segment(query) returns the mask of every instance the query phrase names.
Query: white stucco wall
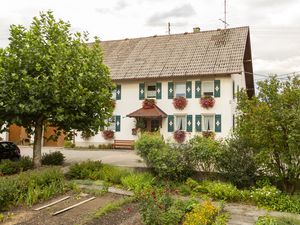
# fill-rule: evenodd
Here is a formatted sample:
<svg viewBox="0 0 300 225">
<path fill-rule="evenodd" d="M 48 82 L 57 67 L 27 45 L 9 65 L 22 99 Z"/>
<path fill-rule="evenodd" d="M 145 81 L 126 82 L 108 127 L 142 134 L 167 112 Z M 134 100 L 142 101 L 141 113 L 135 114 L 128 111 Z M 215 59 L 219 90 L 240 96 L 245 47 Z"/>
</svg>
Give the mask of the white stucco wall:
<svg viewBox="0 0 300 225">
<path fill-rule="evenodd" d="M 239 74 L 234 74 L 230 76 L 212 77 L 208 77 L 193 79 L 162 80 L 152 80 L 147 83 L 156 82 L 162 82 L 162 99 L 156 100 L 157 106 L 163 110 L 168 115 L 193 115 L 193 132 L 187 133 L 187 139 L 198 133 L 195 130 L 195 114 L 222 114 L 222 129 L 220 133 L 216 133 L 216 138 L 225 138 L 230 134 L 233 122 L 233 115 L 235 110 L 232 87 L 234 79 L 236 87 L 238 84 L 240 88 L 245 87 L 243 75 Z M 121 115 L 121 132 L 115 132 L 115 139 L 120 140 L 133 140 L 137 139 L 137 136 L 133 135 L 131 130 L 135 127 L 135 119 L 126 117 L 130 113 L 142 107 L 143 100 L 139 100 L 139 83 L 146 82 L 141 80 L 137 81 L 129 81 L 117 82 L 117 84 L 121 84 L 121 100 L 116 100 L 116 106 L 114 111 L 114 115 Z M 213 108 L 209 109 L 205 109 L 201 107 L 199 98 L 195 98 L 195 81 L 197 80 L 206 81 L 216 79 L 221 81 L 221 97 L 215 99 L 215 104 Z M 184 110 L 178 110 L 174 108 L 172 99 L 168 99 L 168 82 L 172 81 L 173 83 L 180 82 L 192 81 L 192 98 L 188 99 L 188 104 Z M 101 132 L 88 140 L 83 140 L 79 133 L 75 139 L 76 145 L 81 146 L 85 145 L 85 146 L 94 144 L 95 145 L 107 143 L 111 143 L 114 141 L 106 141 L 102 136 Z M 168 131 L 168 119 L 164 118 L 162 124 L 162 128 L 159 130 L 166 140 L 173 141 L 173 133 Z"/>
</svg>

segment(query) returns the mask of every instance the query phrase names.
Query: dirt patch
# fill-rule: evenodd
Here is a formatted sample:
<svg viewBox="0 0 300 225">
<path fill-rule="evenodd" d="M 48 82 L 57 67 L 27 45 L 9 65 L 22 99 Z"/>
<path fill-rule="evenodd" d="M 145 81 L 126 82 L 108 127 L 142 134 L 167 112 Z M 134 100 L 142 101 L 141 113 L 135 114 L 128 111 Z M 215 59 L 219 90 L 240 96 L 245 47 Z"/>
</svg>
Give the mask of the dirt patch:
<svg viewBox="0 0 300 225">
<path fill-rule="evenodd" d="M 77 224 L 86 217 L 93 214 L 100 208 L 113 201 L 123 198 L 123 196 L 114 194 L 107 193 L 102 196 L 98 197 L 95 199 L 58 215 L 52 217 L 52 213 L 67 207 L 85 200 L 91 197 L 91 195 L 77 196 L 79 195 L 73 195 L 68 199 L 64 201 L 45 209 L 37 211 L 32 210 L 40 206 L 45 205 L 58 199 L 65 196 L 61 196 L 55 199 L 36 205 L 30 209 L 15 211 L 12 219 L 4 223 L 6 225 L 12 225 L 16 224 L 21 225 L 57 225 L 64 225 Z"/>
<path fill-rule="evenodd" d="M 94 219 L 87 223 L 87 225 L 100 225 L 98 224 L 105 225 L 144 225 L 141 221 L 140 215 L 138 211 L 138 207 L 137 203 L 131 203 L 124 205 L 120 210 L 109 213 L 105 215 L 98 219 Z"/>
</svg>

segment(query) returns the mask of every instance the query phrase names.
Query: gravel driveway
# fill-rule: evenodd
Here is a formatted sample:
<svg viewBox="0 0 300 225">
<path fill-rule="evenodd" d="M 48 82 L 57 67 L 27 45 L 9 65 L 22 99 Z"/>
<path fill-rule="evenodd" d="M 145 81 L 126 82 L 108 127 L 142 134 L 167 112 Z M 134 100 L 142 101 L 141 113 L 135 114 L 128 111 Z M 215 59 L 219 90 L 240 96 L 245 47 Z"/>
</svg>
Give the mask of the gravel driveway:
<svg viewBox="0 0 300 225">
<path fill-rule="evenodd" d="M 66 158 L 66 163 L 71 163 L 89 160 L 100 160 L 104 163 L 110 164 L 118 166 L 131 167 L 145 167 L 145 165 L 142 161 L 142 159 L 138 156 L 134 150 L 74 150 L 55 147 L 43 147 L 42 153 L 47 153 L 55 151 L 59 151 L 63 153 Z M 32 157 L 32 146 L 19 146 L 21 150 L 21 156 L 28 156 Z"/>
</svg>

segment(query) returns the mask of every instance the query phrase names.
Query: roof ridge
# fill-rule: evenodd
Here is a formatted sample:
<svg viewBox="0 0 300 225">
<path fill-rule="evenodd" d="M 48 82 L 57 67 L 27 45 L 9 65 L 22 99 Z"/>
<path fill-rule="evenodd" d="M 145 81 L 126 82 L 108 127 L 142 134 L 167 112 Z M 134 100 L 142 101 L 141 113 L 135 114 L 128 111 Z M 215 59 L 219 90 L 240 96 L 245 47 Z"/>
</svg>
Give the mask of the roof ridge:
<svg viewBox="0 0 300 225">
<path fill-rule="evenodd" d="M 154 35 L 150 36 L 138 37 L 129 38 L 119 39 L 106 40 L 102 41 L 100 39 L 100 42 L 106 42 L 104 43 L 119 41 L 135 40 L 149 38 L 169 37 L 177 36 L 192 35 L 197 35 L 205 33 L 220 31 L 229 30 L 233 30 L 238 29 L 245 28 L 249 29 L 249 26 L 242 26 L 238 27 L 228 28 L 224 29 L 220 28 L 212 30 L 204 30 L 197 33 L 192 32 L 188 32 L 172 34 Z M 86 44 L 91 44 L 95 42 L 90 42 Z"/>
</svg>

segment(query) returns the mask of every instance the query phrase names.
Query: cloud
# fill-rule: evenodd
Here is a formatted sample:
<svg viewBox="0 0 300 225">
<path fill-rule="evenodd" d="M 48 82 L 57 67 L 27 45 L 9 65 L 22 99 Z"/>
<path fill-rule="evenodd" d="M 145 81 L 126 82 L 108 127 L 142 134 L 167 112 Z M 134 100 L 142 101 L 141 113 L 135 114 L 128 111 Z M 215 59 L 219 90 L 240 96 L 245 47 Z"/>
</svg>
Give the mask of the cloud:
<svg viewBox="0 0 300 225">
<path fill-rule="evenodd" d="M 296 72 L 300 71 L 300 56 L 297 56 L 293 57 L 287 58 L 283 60 L 262 59 L 254 59 L 254 67 L 255 73 L 262 74 L 280 74 Z"/>
<path fill-rule="evenodd" d="M 97 13 L 104 14 L 108 14 L 112 13 L 112 10 L 111 10 L 107 8 L 95 8 L 95 10 Z"/>
<path fill-rule="evenodd" d="M 263 7 L 267 7 L 269 8 L 275 6 L 277 7 L 285 5 L 290 5 L 290 4 L 295 2 L 298 0 L 288 0 L 290 1 L 284 0 L 275 0 L 277 1 L 271 0 L 252 0 L 247 2 L 249 6 L 252 6 L 256 8 Z"/>
<path fill-rule="evenodd" d="M 119 10 L 121 10 L 127 7 L 128 6 L 128 2 L 127 4 L 124 0 L 119 0 L 121 1 L 118 1 L 115 7 L 114 8 L 114 9 Z"/>
<path fill-rule="evenodd" d="M 190 17 L 196 14 L 196 12 L 192 5 L 190 4 L 184 4 L 184 5 L 172 9 L 168 11 L 156 13 L 149 18 L 148 19 L 146 23 L 146 25 L 151 26 L 159 26 L 166 23 L 165 19 L 172 18 L 185 18 Z"/>
</svg>

